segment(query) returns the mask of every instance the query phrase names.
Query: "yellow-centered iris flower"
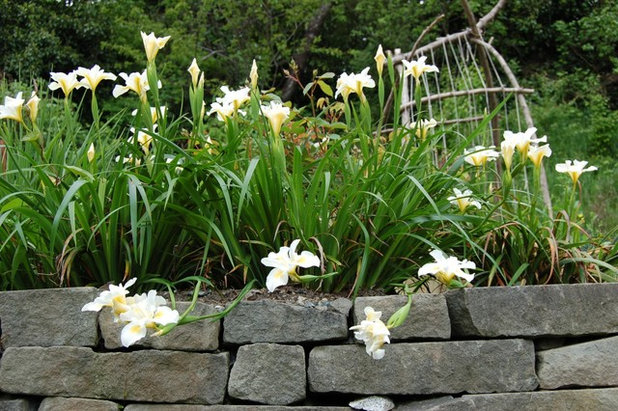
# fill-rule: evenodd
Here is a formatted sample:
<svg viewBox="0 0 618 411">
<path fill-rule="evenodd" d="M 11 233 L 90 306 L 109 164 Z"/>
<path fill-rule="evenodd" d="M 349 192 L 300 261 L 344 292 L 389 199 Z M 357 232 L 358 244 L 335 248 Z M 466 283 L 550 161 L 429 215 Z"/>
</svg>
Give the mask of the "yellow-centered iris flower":
<svg viewBox="0 0 618 411">
<path fill-rule="evenodd" d="M 474 275 L 463 271 L 463 269 L 475 269 L 476 267 L 475 263 L 467 260 L 459 261 L 456 257 L 448 256 L 439 250 L 434 250 L 429 254 L 434 258 L 435 262 L 426 264 L 421 267 L 418 272 L 418 276 L 428 275 L 432 275 L 439 281 L 446 285 L 450 284 L 454 277 L 462 278 L 469 282 L 474 279 Z"/>
<path fill-rule="evenodd" d="M 267 117 L 272 128 L 275 136 L 279 135 L 281 127 L 284 121 L 289 117 L 290 113 L 290 108 L 282 105 L 282 103 L 278 102 L 271 101 L 269 106 L 261 106 L 262 113 Z"/>
<path fill-rule="evenodd" d="M 19 122 L 23 122 L 23 118 L 22 113 L 23 105 L 25 100 L 22 97 L 23 92 L 19 92 L 14 98 L 9 96 L 5 96 L 4 104 L 0 106 L 0 119 L 9 119 L 14 120 Z"/>
<path fill-rule="evenodd" d="M 562 173 L 568 174 L 571 178 L 574 184 L 576 184 L 581 174 L 585 172 L 589 172 L 598 170 L 597 166 L 590 166 L 585 168 L 588 163 L 587 161 L 570 160 L 566 160 L 565 163 L 556 164 L 555 168 L 557 172 Z"/>
<path fill-rule="evenodd" d="M 423 119 L 418 122 L 411 123 L 411 128 L 416 130 L 415 133 L 416 137 L 424 141 L 427 136 L 429 129 L 435 128 L 438 124 L 435 119 L 431 118 L 430 120 Z"/>
<path fill-rule="evenodd" d="M 38 115 L 38 109 L 40 101 L 40 98 L 35 94 L 37 93 L 33 91 L 30 98 L 26 104 L 29 110 L 29 116 L 33 124 L 36 122 L 36 119 Z"/>
<path fill-rule="evenodd" d="M 107 73 L 101 69 L 99 65 L 95 65 L 89 69 L 83 67 L 79 67 L 75 72 L 78 76 L 82 76 L 83 77 L 79 82 L 81 86 L 91 90 L 94 94 L 96 88 L 101 81 L 105 80 L 109 80 L 113 81 L 116 80 L 117 76 L 111 73 Z"/>
<path fill-rule="evenodd" d="M 546 145 L 540 146 L 533 145 L 529 147 L 528 153 L 528 157 L 532 162 L 536 168 L 539 168 L 541 165 L 543 157 L 550 157 L 552 153 L 550 146 L 547 143 Z"/>
<path fill-rule="evenodd" d="M 531 144 L 538 144 L 543 142 L 547 142 L 547 137 L 545 136 L 539 139 L 533 138 L 537 130 L 535 127 L 530 127 L 525 132 L 521 132 L 513 133 L 512 131 L 506 130 L 503 135 L 504 135 L 505 141 L 509 141 L 510 143 L 515 145 L 521 154 L 523 159 L 527 158 L 528 151 Z"/>
<path fill-rule="evenodd" d="M 465 156 L 464 160 L 468 163 L 475 166 L 485 166 L 488 161 L 494 161 L 501 154 L 494 150 L 494 146 L 487 147 L 481 146 L 476 146 L 472 149 L 463 151 Z"/>
<path fill-rule="evenodd" d="M 164 47 L 171 36 L 161 37 L 157 38 L 153 32 L 147 35 L 143 32 L 141 32 L 141 35 L 148 62 L 153 61 L 156 57 L 158 51 Z"/>
<path fill-rule="evenodd" d="M 473 206 L 479 209 L 481 208 L 481 204 L 476 200 L 473 199 L 472 194 L 473 194 L 471 190 L 464 190 L 463 192 L 456 188 L 453 188 L 454 196 L 450 196 L 446 199 L 452 204 L 458 206 L 458 207 L 462 213 L 470 206 Z"/>
<path fill-rule="evenodd" d="M 55 72 L 51 72 L 50 75 L 53 81 L 48 86 L 50 90 L 54 91 L 58 89 L 61 89 L 67 98 L 73 90 L 82 87 L 82 85 L 77 79 L 77 75 L 75 71 L 73 71 L 69 73 Z"/>
<path fill-rule="evenodd" d="M 268 267 L 274 267 L 267 276 L 266 285 L 270 293 L 278 287 L 287 284 L 290 276 L 294 281 L 300 281 L 296 272 L 297 267 L 307 268 L 320 266 L 320 259 L 309 251 L 303 251 L 300 255 L 296 253 L 296 249 L 300 241 L 298 238 L 291 243 L 290 247 L 281 247 L 278 253 L 270 252 L 267 257 L 261 259 L 261 263 Z"/>
<path fill-rule="evenodd" d="M 112 92 L 113 96 L 116 98 L 130 91 L 135 92 L 139 96 L 141 101 L 146 101 L 147 97 L 147 91 L 150 89 L 146 73 L 146 70 L 142 73 L 134 72 L 128 75 L 125 73 L 119 73 L 119 75 L 125 82 L 125 86 L 117 85 L 114 88 Z M 158 88 L 161 88 L 161 83 L 159 80 L 158 84 Z"/>
<path fill-rule="evenodd" d="M 418 83 L 422 74 L 429 72 L 439 72 L 439 69 L 434 65 L 429 65 L 425 63 L 427 56 L 420 56 L 417 61 L 412 61 L 402 60 L 404 67 L 404 76 L 412 75 Z"/>
<path fill-rule="evenodd" d="M 337 89 L 335 95 L 335 99 L 340 93 L 346 101 L 351 93 L 356 93 L 362 101 L 365 101 L 365 97 L 363 92 L 363 88 L 375 88 L 375 82 L 368 73 L 370 67 L 366 67 L 361 73 L 357 74 L 351 73 L 352 74 L 342 73 L 337 82 Z"/>
</svg>

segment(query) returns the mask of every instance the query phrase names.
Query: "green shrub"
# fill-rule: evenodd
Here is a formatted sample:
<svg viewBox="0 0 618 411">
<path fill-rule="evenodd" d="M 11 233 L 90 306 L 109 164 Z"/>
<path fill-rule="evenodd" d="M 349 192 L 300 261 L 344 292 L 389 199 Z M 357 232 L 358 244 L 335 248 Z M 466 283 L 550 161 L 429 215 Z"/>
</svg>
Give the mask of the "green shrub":
<svg viewBox="0 0 618 411">
<path fill-rule="evenodd" d="M 205 117 L 203 75 L 196 67 L 188 94 L 191 116 L 176 116 L 160 107 L 168 102 L 157 86 L 159 77 L 154 56 L 167 40 L 143 40 L 152 47 L 144 76 L 127 90 L 119 78 L 113 94 L 131 106 L 118 116 L 108 116 L 88 89 L 81 105 L 72 105 L 71 94 L 82 95 L 80 89 L 59 100 L 45 96 L 37 120 L 28 119 L 31 112 L 23 108 L 23 119 L 1 121 L 0 132 L 6 146 L 0 190 L 0 273 L 3 289 L 91 284 L 118 283 L 130 277 L 169 284 L 191 278 L 206 278 L 218 287 L 240 287 L 253 280 L 266 285 L 269 270 L 260 259 L 299 239 L 299 247 L 320 257 L 320 266 L 297 271 L 297 265 L 281 270 L 293 280 L 307 282 L 326 291 L 350 290 L 352 294 L 370 288 L 396 289 L 410 283 L 421 285 L 418 269 L 430 261 L 432 248 L 475 264 L 477 285 L 614 280 L 617 245 L 592 239 L 578 222 L 577 183 L 568 190 L 569 196 L 552 216 L 540 199 L 539 171 L 520 150 L 505 175 L 492 165 L 500 153 L 471 146 L 494 112 L 471 134 L 463 136 L 437 125 L 424 136 L 420 126 L 401 126 L 396 111 L 392 125 L 371 119 L 371 108 L 359 85 L 370 88 L 375 82 L 365 72 L 339 77 L 333 94 L 332 73 L 318 76 L 304 87 L 312 105 L 296 109 L 282 106 L 276 94 L 260 93 L 253 73 L 251 87 L 225 92 L 211 106 L 221 118 Z M 394 69 L 389 63 L 387 76 L 378 78 L 377 91 L 382 109 L 386 84 L 395 84 Z M 454 287 L 464 284 L 441 270 L 434 275 Z M 444 133 L 451 133 L 449 153 L 436 149 Z M 318 91 L 336 99 L 331 103 L 312 94 Z M 482 154 L 487 158 L 470 166 L 471 158 Z M 89 126 L 81 120 L 86 112 L 92 120 Z M 401 91 L 395 89 L 395 108 Z M 393 129 L 387 135 L 381 132 L 385 126 Z M 136 116 L 127 115 L 135 107 Z"/>
</svg>

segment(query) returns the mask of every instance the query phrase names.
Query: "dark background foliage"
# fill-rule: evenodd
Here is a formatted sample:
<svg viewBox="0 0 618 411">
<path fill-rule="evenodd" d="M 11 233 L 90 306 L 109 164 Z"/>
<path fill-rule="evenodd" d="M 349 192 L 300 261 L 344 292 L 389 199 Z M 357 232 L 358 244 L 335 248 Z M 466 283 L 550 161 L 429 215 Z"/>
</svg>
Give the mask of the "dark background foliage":
<svg viewBox="0 0 618 411">
<path fill-rule="evenodd" d="M 113 73 L 143 70 L 145 63 L 139 31 L 154 32 L 159 36 L 171 35 L 172 39 L 162 51 L 157 65 L 165 83 L 162 93 L 163 100 L 180 102 L 172 109 L 187 111 L 187 68 L 194 56 L 205 73 L 207 104 L 224 83 L 236 88 L 246 80 L 253 58 L 258 61 L 261 88 L 286 89 L 285 71 L 293 59 L 302 63 L 300 75 L 304 82 L 310 81 L 313 71 L 356 72 L 370 64 L 379 43 L 386 49 L 409 50 L 423 29 L 440 13 L 446 16 L 426 39 L 463 29 L 467 24 L 460 2 L 452 0 L 241 0 L 231 1 L 199 0 L 0 0 L 0 78 L 27 83 L 33 78 L 49 79 L 49 71 L 70 71 L 79 66 L 91 67 L 94 63 Z M 552 138 L 552 147 L 562 153 L 563 158 L 584 157 L 603 165 L 604 171 L 598 175 L 609 182 L 590 203 L 601 206 L 597 213 L 612 215 L 614 208 L 607 199 L 617 198 L 613 160 L 618 154 L 616 131 L 618 125 L 618 2 L 602 0 L 510 0 L 484 34 L 509 61 L 521 83 L 538 91 L 533 97 L 535 122 Z M 487 13 L 495 2 L 468 0 L 478 18 Z M 300 105 L 307 104 L 297 86 L 287 95 Z M 112 112 L 121 106 L 110 95 L 102 106 Z"/>
</svg>

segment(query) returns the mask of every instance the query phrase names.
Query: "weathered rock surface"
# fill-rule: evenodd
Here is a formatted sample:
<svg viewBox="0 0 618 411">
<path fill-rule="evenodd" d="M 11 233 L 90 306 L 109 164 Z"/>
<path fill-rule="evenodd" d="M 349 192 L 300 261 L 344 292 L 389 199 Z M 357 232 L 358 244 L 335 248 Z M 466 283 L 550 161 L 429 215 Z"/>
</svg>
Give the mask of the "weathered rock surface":
<svg viewBox="0 0 618 411">
<path fill-rule="evenodd" d="M 170 351 L 148 350 L 131 352 L 97 353 L 88 348 L 74 347 L 10 347 L 3 354 L 0 364 L 0 391 L 17 394 L 94 398 L 115 400 L 210 404 L 223 402 L 228 375 L 229 359 L 228 353 L 216 354 L 207 354 Z"/>
<path fill-rule="evenodd" d="M 618 283 L 586 284 L 509 287 L 469 288 L 446 293 L 450 319 L 453 327 L 452 331 L 454 336 L 507 337 L 526 336 L 571 336 L 618 333 Z"/>
<path fill-rule="evenodd" d="M 0 410 L 5 411 L 32 411 L 37 409 L 36 402 L 32 402 L 25 399 L 16 399 L 0 398 Z"/>
<path fill-rule="evenodd" d="M 449 339 L 451 335 L 451 327 L 446 299 L 444 294 L 417 294 L 413 296 L 412 303 L 408 317 L 401 326 L 391 330 L 391 341 L 421 339 Z M 365 319 L 364 308 L 369 306 L 382 313 L 382 321 L 386 322 L 393 313 L 406 304 L 408 298 L 404 296 L 382 296 L 378 297 L 359 297 L 355 300 L 353 312 L 353 324 L 358 324 Z"/>
<path fill-rule="evenodd" d="M 120 405 L 112 401 L 78 398 L 49 397 L 42 400 L 38 411 L 65 411 L 69 410 L 90 411 L 118 411 Z"/>
<path fill-rule="evenodd" d="M 285 405 L 304 400 L 306 396 L 306 378 L 304 349 L 300 346 L 259 343 L 258 344 L 246 345 L 239 348 L 235 362 L 230 373 L 228 389 L 230 397 L 237 399 L 273 405 Z"/>
<path fill-rule="evenodd" d="M 255 301 L 243 301 L 224 318 L 223 342 L 236 344 L 255 343 L 275 343 L 282 342 L 293 343 L 317 341 L 325 341 L 341 339 L 348 339 L 348 326 L 347 313 L 353 304 L 347 299 L 340 299 L 335 302 L 303 306 L 276 301 L 267 300 Z"/>
<path fill-rule="evenodd" d="M 535 373 L 534 345 L 531 341 L 515 339 L 495 341 L 468 341 L 392 344 L 388 346 L 386 356 L 380 360 L 374 360 L 366 354 L 364 347 L 359 345 L 337 346 L 323 346 L 314 348 L 309 354 L 308 377 L 310 390 L 316 392 L 334 392 L 368 394 L 428 394 L 441 393 L 445 394 L 466 392 L 471 393 L 480 393 L 522 391 L 533 391 L 538 385 Z"/>
<path fill-rule="evenodd" d="M 618 388 L 609 388 L 607 389 L 594 389 L 551 391 L 541 391 L 521 393 L 509 393 L 474 395 L 467 395 L 447 401 L 443 401 L 434 405 L 427 404 L 421 408 L 416 407 L 414 403 L 408 403 L 397 407 L 397 411 L 469 411 L 484 410 L 501 411 L 524 410 L 545 410 L 549 411 L 558 410 L 581 411 L 614 411 L 618 409 Z"/>
<path fill-rule="evenodd" d="M 618 336 L 547 350 L 537 353 L 537 372 L 541 389 L 553 389 L 570 386 L 604 387 L 605 386 L 618 386 Z"/>
<path fill-rule="evenodd" d="M 95 346 L 98 340 L 97 319 L 97 312 L 81 312 L 82 306 L 93 300 L 99 294 L 95 288 L 85 287 L 83 288 L 48 289 L 0 292 L 0 316 L 2 336 L 2 343 L 4 347 L 28 346 Z"/>
<path fill-rule="evenodd" d="M 212 351 L 217 349 L 219 345 L 220 320 L 211 321 L 209 320 L 202 320 L 194 323 L 183 325 L 172 330 L 169 334 L 158 337 L 151 337 L 150 335 L 145 338 L 138 341 L 134 346 L 137 347 L 148 347 L 163 350 L 198 351 Z M 116 349 L 122 347 L 120 339 L 121 331 L 125 324 L 118 322 L 114 322 L 111 310 L 104 308 L 101 312 L 99 318 L 99 323 L 102 337 L 107 349 Z M 201 303 L 197 303 L 195 308 L 191 315 L 199 316 L 217 313 L 216 307 Z M 181 315 L 191 304 L 187 302 L 177 302 L 177 309 Z"/>
<path fill-rule="evenodd" d="M 314 406 L 280 406 L 258 405 L 207 405 L 165 404 L 130 404 L 123 409 L 126 411 L 210 411 L 347 411 L 352 410 L 348 407 Z"/>
<path fill-rule="evenodd" d="M 441 396 L 433 398 L 424 400 L 413 401 L 402 403 L 397 405 L 397 411 L 421 411 L 437 409 L 439 408 L 433 408 L 446 405 L 445 404 L 453 402 L 454 398 L 453 396 Z"/>
<path fill-rule="evenodd" d="M 186 404 L 130 404 L 125 407 L 123 411 L 191 411 L 210 411 L 214 409 L 218 409 L 217 406 L 196 405 Z"/>
<path fill-rule="evenodd" d="M 394 408 L 395 406 L 394 402 L 390 399 L 386 397 L 378 396 L 371 396 L 352 401 L 349 403 L 350 407 L 357 410 L 372 411 L 388 411 Z"/>
</svg>

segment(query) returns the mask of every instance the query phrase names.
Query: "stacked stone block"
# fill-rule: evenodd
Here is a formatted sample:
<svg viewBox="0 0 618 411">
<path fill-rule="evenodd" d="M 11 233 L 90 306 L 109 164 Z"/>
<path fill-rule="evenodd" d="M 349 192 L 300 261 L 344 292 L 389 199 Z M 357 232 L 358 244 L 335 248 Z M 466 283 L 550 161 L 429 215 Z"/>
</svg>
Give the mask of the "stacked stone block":
<svg viewBox="0 0 618 411">
<path fill-rule="evenodd" d="M 99 294 L 97 290 L 89 288 L 0 292 L 0 321 L 2 344 L 0 363 L 0 410 L 109 410 L 123 407 L 128 410 L 227 410 L 348 409 L 348 402 L 371 396 L 390 397 L 398 410 L 546 409 L 618 410 L 618 284 L 588 284 L 578 285 L 464 289 L 444 294 L 414 296 L 409 318 L 403 326 L 394 330 L 383 360 L 373 360 L 354 339 L 349 327 L 364 318 L 363 309 L 368 306 L 382 312 L 384 321 L 407 301 L 401 296 L 372 297 L 292 304 L 272 300 L 244 301 L 221 321 L 205 321 L 178 328 L 163 337 L 149 337 L 127 350 L 119 344 L 120 325 L 107 313 L 80 312 L 82 306 Z M 213 314 L 218 308 L 199 303 L 198 314 Z M 388 404 L 392 401 L 363 402 Z"/>
</svg>

